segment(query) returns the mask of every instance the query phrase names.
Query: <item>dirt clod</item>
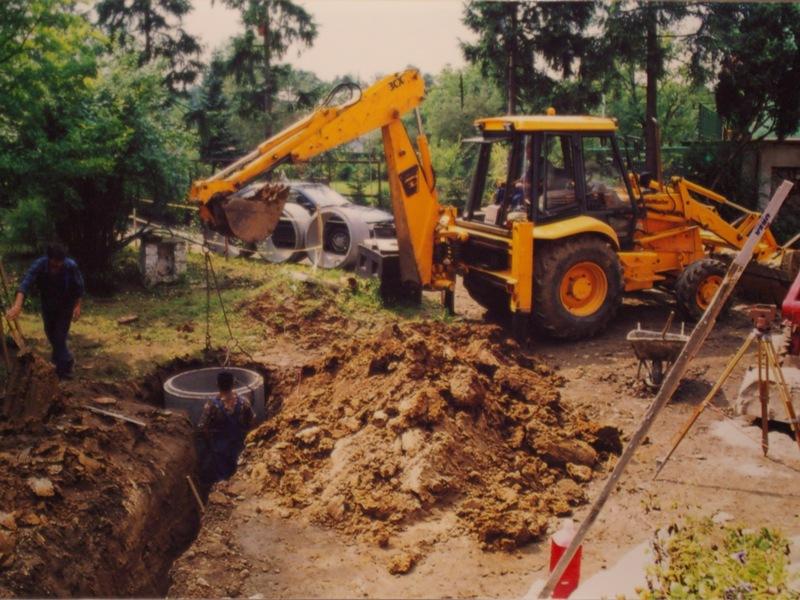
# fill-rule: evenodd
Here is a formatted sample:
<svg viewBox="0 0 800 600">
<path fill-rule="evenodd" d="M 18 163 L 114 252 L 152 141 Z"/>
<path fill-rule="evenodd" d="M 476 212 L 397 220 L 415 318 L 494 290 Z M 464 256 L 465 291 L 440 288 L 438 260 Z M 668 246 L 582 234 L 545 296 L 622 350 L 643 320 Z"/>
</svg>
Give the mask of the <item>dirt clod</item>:
<svg viewBox="0 0 800 600">
<path fill-rule="evenodd" d="M 416 562 L 416 558 L 414 555 L 407 552 L 401 552 L 394 555 L 389 559 L 388 568 L 389 572 L 394 575 L 400 575 L 408 573 L 414 566 Z"/>
<path fill-rule="evenodd" d="M 46 478 L 29 478 L 27 482 L 30 488 L 36 496 L 43 497 L 51 497 L 55 495 L 55 490 L 52 481 Z"/>
</svg>

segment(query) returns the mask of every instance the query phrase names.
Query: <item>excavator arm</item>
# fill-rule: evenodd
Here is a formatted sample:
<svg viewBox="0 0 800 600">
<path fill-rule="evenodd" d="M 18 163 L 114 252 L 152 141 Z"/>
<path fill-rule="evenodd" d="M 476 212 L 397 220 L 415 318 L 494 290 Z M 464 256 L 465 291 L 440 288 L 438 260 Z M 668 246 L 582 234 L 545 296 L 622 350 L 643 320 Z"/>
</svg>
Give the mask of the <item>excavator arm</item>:
<svg viewBox="0 0 800 600">
<path fill-rule="evenodd" d="M 363 91 L 353 84 L 345 84 L 333 90 L 319 108 L 309 115 L 268 139 L 250 153 L 207 179 L 196 181 L 192 184 L 189 196 L 191 202 L 199 203 L 201 219 L 212 229 L 252 242 L 259 241 L 271 233 L 278 221 L 285 197 L 284 190 L 265 184 L 266 193 L 247 199 L 237 198 L 237 192 L 255 180 L 266 176 L 279 165 L 303 162 L 376 129 L 382 130 L 389 182 L 396 225 L 402 280 L 420 287 L 430 285 L 435 276 L 433 266 L 433 250 L 436 227 L 441 211 L 435 189 L 433 171 L 426 137 L 420 127 L 416 150 L 400 117 L 419 107 L 424 97 L 424 81 L 418 70 L 411 69 L 387 76 Z M 357 92 L 357 97 L 338 105 L 333 103 L 342 91 L 342 87 Z"/>
</svg>

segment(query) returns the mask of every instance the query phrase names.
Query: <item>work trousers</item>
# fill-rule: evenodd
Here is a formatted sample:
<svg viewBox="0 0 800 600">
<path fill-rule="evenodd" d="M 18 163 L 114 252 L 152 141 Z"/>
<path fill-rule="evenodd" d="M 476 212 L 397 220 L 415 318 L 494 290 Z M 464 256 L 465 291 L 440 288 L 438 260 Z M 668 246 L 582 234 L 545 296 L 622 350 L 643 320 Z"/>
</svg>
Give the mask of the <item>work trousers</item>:
<svg viewBox="0 0 800 600">
<path fill-rule="evenodd" d="M 74 362 L 73 357 L 68 348 L 67 343 L 68 333 L 71 325 L 72 315 L 72 310 L 66 310 L 62 308 L 47 308 L 42 311 L 42 315 L 45 333 L 52 348 L 51 360 L 55 366 L 57 375 L 61 377 L 71 374 Z"/>
</svg>

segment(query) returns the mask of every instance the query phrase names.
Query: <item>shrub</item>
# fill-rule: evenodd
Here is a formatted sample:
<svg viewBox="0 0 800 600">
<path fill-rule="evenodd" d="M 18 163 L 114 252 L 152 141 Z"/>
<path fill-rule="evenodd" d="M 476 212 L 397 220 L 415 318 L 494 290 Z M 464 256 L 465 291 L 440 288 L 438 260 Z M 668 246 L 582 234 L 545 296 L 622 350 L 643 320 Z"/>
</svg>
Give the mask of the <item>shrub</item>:
<svg viewBox="0 0 800 600">
<path fill-rule="evenodd" d="M 53 221 L 47 216 L 46 201 L 38 195 L 21 199 L 17 205 L 5 211 L 1 220 L 4 224 L 2 236 L 4 241 L 17 250 L 35 250 L 54 237 Z"/>
<path fill-rule="evenodd" d="M 775 598 L 797 597 L 788 587 L 791 577 L 788 570 L 789 543 L 779 530 L 763 528 L 757 530 L 716 524 L 709 518 L 698 519 L 688 518 L 684 524 L 673 524 L 665 531 L 659 529 L 652 543 L 655 559 L 654 565 L 648 569 L 647 580 L 648 590 L 641 590 L 640 597 L 645 600 L 660 598 L 757 598 L 768 595 Z"/>
</svg>

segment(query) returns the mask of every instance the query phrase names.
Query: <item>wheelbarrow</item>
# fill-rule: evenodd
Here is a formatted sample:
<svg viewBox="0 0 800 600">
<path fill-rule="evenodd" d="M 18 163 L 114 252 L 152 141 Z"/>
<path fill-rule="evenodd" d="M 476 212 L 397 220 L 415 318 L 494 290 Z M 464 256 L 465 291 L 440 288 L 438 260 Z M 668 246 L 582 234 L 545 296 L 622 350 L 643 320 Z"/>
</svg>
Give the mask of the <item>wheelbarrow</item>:
<svg viewBox="0 0 800 600">
<path fill-rule="evenodd" d="M 668 332 L 675 314 L 671 313 L 664 327 L 661 331 L 642 329 L 641 323 L 637 323 L 637 329 L 630 331 L 625 338 L 630 342 L 636 357 L 640 360 L 637 371 L 637 378 L 643 380 L 646 386 L 652 390 L 657 390 L 663 381 L 664 375 L 681 351 L 689 338 L 684 334 L 685 324 L 681 324 L 681 334 Z M 641 376 L 644 370 L 644 377 Z"/>
</svg>

